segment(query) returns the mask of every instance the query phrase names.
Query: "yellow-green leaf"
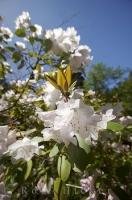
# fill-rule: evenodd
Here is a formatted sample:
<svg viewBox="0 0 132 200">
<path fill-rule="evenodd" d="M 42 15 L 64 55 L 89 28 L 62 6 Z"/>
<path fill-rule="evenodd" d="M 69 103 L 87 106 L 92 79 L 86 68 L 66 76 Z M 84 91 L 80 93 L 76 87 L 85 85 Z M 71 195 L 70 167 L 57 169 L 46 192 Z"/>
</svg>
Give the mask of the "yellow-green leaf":
<svg viewBox="0 0 132 200">
<path fill-rule="evenodd" d="M 26 181 L 29 176 L 31 172 L 33 163 L 32 164 L 32 160 L 29 160 L 27 163 L 27 167 L 25 175 L 24 174 L 24 178 Z"/>
<path fill-rule="evenodd" d="M 63 182 L 67 181 L 67 180 L 69 177 L 71 169 L 71 165 L 66 156 L 64 155 L 63 155 L 59 157 L 58 162 L 58 173 L 60 177 Z"/>
</svg>

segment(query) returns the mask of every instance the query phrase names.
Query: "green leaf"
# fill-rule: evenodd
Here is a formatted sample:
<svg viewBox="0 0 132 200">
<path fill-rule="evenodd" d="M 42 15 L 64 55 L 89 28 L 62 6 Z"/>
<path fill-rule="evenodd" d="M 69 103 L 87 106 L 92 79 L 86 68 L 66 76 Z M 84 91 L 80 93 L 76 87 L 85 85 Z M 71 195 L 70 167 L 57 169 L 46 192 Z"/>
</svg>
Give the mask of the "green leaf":
<svg viewBox="0 0 132 200">
<path fill-rule="evenodd" d="M 45 52 L 47 52 L 51 50 L 52 46 L 53 45 L 51 40 L 50 39 L 46 39 L 45 41 L 44 39 Z"/>
<path fill-rule="evenodd" d="M 8 46 L 5 48 L 11 52 L 14 52 L 15 50 L 15 48 L 10 46 Z"/>
<path fill-rule="evenodd" d="M 71 143 L 68 147 L 68 150 L 71 162 L 73 163 L 73 166 L 75 164 L 77 168 L 78 168 L 82 171 L 84 171 L 87 165 L 89 160 L 88 159 L 88 155 L 83 149 L 78 146 L 76 146 L 72 144 Z"/>
<path fill-rule="evenodd" d="M 122 124 L 115 122 L 111 122 L 111 121 L 107 123 L 107 129 L 112 130 L 114 132 L 118 132 L 124 129 L 124 126 Z"/>
<path fill-rule="evenodd" d="M 80 148 L 84 149 L 85 152 L 88 153 L 90 152 L 90 145 L 89 147 L 88 142 L 87 144 L 83 138 L 81 138 L 78 134 L 76 135 L 79 145 Z"/>
<path fill-rule="evenodd" d="M 58 146 L 55 144 L 51 150 L 49 156 L 49 157 L 53 157 L 57 155 L 59 151 Z"/>
<path fill-rule="evenodd" d="M 29 160 L 27 163 L 27 167 L 25 175 L 24 174 L 24 178 L 26 181 L 29 176 L 31 172 L 33 163 L 32 164 L 32 160 Z"/>
<path fill-rule="evenodd" d="M 69 177 L 71 169 L 71 165 L 69 161 L 68 160 L 65 155 L 63 155 L 59 157 L 58 162 L 58 173 L 60 177 L 63 182 L 67 181 L 67 180 Z"/>
<path fill-rule="evenodd" d="M 16 51 L 16 52 L 13 53 L 12 57 L 14 61 L 15 63 L 16 61 L 16 63 L 20 61 L 21 59 L 22 58 L 20 53 Z"/>
<path fill-rule="evenodd" d="M 31 27 L 30 25 L 30 29 L 32 32 L 36 32 L 36 27 L 32 25 Z"/>
<path fill-rule="evenodd" d="M 25 29 L 23 28 L 19 29 L 17 29 L 15 33 L 18 37 L 25 37 L 26 35 Z"/>
<path fill-rule="evenodd" d="M 64 184 L 60 178 L 56 178 L 54 182 L 54 200 L 63 200 L 61 199 L 66 200 L 67 200 L 67 195 L 65 189 L 66 189 Z"/>
<path fill-rule="evenodd" d="M 35 38 L 33 37 L 29 37 L 29 40 L 32 45 L 34 44 L 35 40 Z"/>
</svg>

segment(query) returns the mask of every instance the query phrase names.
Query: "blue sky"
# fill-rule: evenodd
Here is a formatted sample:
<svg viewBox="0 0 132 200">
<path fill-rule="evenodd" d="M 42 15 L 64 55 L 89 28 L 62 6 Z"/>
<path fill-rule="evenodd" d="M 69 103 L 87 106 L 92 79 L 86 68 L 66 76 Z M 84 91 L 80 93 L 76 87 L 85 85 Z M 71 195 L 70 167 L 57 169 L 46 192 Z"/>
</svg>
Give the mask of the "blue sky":
<svg viewBox="0 0 132 200">
<path fill-rule="evenodd" d="M 4 25 L 10 26 L 10 28 L 14 27 L 14 21 L 17 16 L 23 11 L 29 11 L 32 19 L 33 23 L 37 23 L 41 25 L 45 28 L 54 28 L 62 25 L 63 29 L 69 26 L 74 26 L 77 30 L 81 37 L 81 43 L 89 45 L 91 47 L 93 56 L 94 56 L 93 63 L 99 62 L 103 62 L 110 66 L 115 66 L 115 67 L 119 65 L 125 68 L 132 68 L 132 0 L 0 0 L 0 13 L 4 18 Z"/>
</svg>

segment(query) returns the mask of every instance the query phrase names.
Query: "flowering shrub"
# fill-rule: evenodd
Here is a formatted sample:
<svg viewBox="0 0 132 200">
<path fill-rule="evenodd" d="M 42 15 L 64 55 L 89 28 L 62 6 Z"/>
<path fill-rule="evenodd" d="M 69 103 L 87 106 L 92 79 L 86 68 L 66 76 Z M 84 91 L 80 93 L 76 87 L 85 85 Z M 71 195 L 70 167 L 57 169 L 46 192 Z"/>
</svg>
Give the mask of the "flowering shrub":
<svg viewBox="0 0 132 200">
<path fill-rule="evenodd" d="M 4 27 L 0 27 L 0 88 L 0 199 L 54 199 L 58 200 L 71 199 L 130 199 L 131 195 L 131 157 L 130 146 L 132 139 L 130 132 L 131 128 L 130 124 L 132 120 L 131 116 L 123 117 L 117 105 L 111 105 L 107 106 L 103 100 L 96 98 L 96 93 L 90 90 L 84 92 L 82 86 L 84 72 L 86 67 L 92 61 L 91 49 L 86 45 L 80 45 L 80 37 L 74 27 L 69 27 L 65 30 L 58 28 L 51 30 L 45 30 L 40 25 L 32 23 L 30 16 L 28 12 L 23 12 L 15 21 L 16 25 L 14 33 L 8 28 Z M 127 140 L 127 144 L 122 142 Z"/>
</svg>

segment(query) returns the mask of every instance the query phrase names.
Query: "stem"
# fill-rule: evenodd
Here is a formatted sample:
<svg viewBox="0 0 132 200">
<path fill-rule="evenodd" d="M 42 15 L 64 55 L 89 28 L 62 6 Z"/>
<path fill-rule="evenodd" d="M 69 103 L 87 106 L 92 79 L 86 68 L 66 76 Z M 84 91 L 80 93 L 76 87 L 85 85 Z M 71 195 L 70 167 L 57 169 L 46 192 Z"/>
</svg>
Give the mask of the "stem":
<svg viewBox="0 0 132 200">
<path fill-rule="evenodd" d="M 82 189 L 82 187 L 80 186 L 78 186 L 70 184 L 66 184 L 67 187 L 72 187 L 80 189 Z"/>
<path fill-rule="evenodd" d="M 58 200 L 61 200 L 61 195 L 60 197 L 61 193 L 62 185 L 62 180 L 61 180 L 59 185 L 58 196 Z"/>
</svg>

